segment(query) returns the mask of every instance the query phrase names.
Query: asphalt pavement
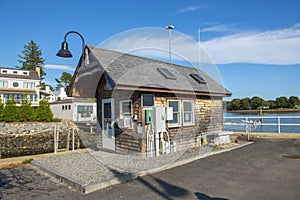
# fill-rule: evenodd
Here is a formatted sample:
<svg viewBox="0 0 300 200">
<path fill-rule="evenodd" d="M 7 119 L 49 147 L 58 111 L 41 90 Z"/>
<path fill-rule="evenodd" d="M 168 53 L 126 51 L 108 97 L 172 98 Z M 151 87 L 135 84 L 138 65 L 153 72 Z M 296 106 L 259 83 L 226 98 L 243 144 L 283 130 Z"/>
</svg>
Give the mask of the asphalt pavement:
<svg viewBox="0 0 300 200">
<path fill-rule="evenodd" d="M 0 199 L 111 199 L 200 199 L 204 200 L 211 199 L 219 200 L 226 199 L 299 199 L 300 195 L 300 158 L 300 139 L 255 139 L 254 143 L 239 149 L 224 153 L 200 159 L 190 163 L 154 174 L 143 177 L 129 182 L 116 185 L 86 195 L 68 188 L 50 177 L 43 174 L 34 167 L 29 165 L 16 168 L 8 168 L 0 169 Z"/>
</svg>

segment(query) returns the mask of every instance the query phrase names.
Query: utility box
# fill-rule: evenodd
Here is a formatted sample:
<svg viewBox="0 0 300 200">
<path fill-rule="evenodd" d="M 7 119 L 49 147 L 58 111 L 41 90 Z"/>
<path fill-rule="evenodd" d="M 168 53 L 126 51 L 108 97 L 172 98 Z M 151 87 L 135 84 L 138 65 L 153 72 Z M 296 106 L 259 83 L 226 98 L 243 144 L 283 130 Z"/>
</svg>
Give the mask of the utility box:
<svg viewBox="0 0 300 200">
<path fill-rule="evenodd" d="M 152 117 L 152 110 L 145 110 L 145 124 L 151 124 L 153 122 Z"/>
<path fill-rule="evenodd" d="M 153 110 L 153 122 L 154 132 L 159 133 L 157 132 L 162 132 L 166 131 L 166 108 L 164 107 L 154 107 Z"/>
</svg>

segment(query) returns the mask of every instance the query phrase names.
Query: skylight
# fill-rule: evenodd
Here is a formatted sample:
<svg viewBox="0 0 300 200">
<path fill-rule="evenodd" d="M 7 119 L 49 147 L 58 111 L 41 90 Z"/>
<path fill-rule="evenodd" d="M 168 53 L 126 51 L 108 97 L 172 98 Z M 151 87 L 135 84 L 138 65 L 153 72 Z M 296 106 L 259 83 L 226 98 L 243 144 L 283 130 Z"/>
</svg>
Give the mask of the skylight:
<svg viewBox="0 0 300 200">
<path fill-rule="evenodd" d="M 176 78 L 174 74 L 167 69 L 165 68 L 158 68 L 158 70 L 164 77 L 168 79 L 172 79 L 176 80 Z"/>
<path fill-rule="evenodd" d="M 191 74 L 189 75 L 197 81 L 197 82 L 201 83 L 205 83 L 205 80 L 202 78 L 204 77 L 202 77 L 198 74 Z"/>
</svg>

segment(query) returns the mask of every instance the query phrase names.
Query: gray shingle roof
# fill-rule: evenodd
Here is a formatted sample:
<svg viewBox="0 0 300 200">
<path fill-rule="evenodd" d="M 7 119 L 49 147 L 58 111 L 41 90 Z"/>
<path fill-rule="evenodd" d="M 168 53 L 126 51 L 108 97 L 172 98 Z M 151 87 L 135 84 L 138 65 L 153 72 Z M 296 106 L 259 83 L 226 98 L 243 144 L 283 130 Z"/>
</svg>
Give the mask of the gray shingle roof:
<svg viewBox="0 0 300 200">
<path fill-rule="evenodd" d="M 91 46 L 87 46 L 93 55 L 98 61 L 100 63 L 102 72 L 106 71 L 112 82 L 112 87 L 121 86 L 140 87 L 164 89 L 167 89 L 175 91 L 182 91 L 223 94 L 225 96 L 231 95 L 231 93 L 210 77 L 198 69 L 164 62 L 147 58 L 109 50 Z M 159 72 L 157 68 L 165 68 L 175 75 L 176 79 L 168 79 Z M 206 83 L 199 83 L 189 75 L 191 74 L 198 74 L 203 77 Z"/>
</svg>

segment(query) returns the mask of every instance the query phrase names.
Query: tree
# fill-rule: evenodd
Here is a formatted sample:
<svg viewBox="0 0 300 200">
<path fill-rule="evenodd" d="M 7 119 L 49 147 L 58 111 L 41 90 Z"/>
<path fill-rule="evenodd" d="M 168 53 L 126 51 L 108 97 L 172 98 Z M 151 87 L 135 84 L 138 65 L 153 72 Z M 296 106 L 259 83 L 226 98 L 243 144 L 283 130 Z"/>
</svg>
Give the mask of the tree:
<svg viewBox="0 0 300 200">
<path fill-rule="evenodd" d="M 294 96 L 290 96 L 289 99 L 289 106 L 290 108 L 294 108 L 298 106 L 300 103 L 300 101 L 298 97 Z"/>
<path fill-rule="evenodd" d="M 29 121 L 33 121 L 34 115 L 33 108 L 31 106 L 30 100 L 29 102 L 26 98 L 24 98 L 20 107 L 19 108 L 19 121 L 24 122 L 22 121 L 26 122 Z"/>
<path fill-rule="evenodd" d="M 250 100 L 251 102 L 250 98 L 242 98 L 240 102 L 240 109 L 242 110 L 246 110 L 250 109 Z"/>
<path fill-rule="evenodd" d="M 9 100 L 11 99 L 7 100 L 3 111 L 3 121 L 8 122 L 17 122 L 18 120 L 18 107 L 16 105 L 14 100 L 12 99 L 13 100 Z"/>
<path fill-rule="evenodd" d="M 265 102 L 264 99 L 261 98 L 257 96 L 256 96 L 252 98 L 251 97 L 251 101 L 250 104 L 252 109 L 257 109 L 263 106 Z"/>
<path fill-rule="evenodd" d="M 233 99 L 228 106 L 228 109 L 231 110 L 239 110 L 240 108 L 240 104 L 241 100 L 239 99 Z"/>
<path fill-rule="evenodd" d="M 57 83 L 56 90 L 58 90 L 62 87 L 67 88 L 69 85 L 72 79 L 72 74 L 71 74 L 67 72 L 64 72 L 62 73 L 60 78 L 55 78 L 55 79 Z"/>
<path fill-rule="evenodd" d="M 46 74 L 46 73 L 44 70 L 44 63 L 45 59 L 42 56 L 42 51 L 40 50 L 38 45 L 32 40 L 28 43 L 29 44 L 24 45 L 24 50 L 22 51 L 23 55 L 24 56 L 18 55 L 18 57 L 22 59 L 21 60 L 17 60 L 20 62 L 21 66 L 17 66 L 17 68 L 22 69 L 31 70 L 35 70 L 36 67 L 40 67 L 40 79 L 42 80 Z"/>
<path fill-rule="evenodd" d="M 276 107 L 279 108 L 287 108 L 289 105 L 289 101 L 287 97 L 282 96 L 277 98 L 276 98 L 275 102 L 276 100 Z"/>
<path fill-rule="evenodd" d="M 34 119 L 37 121 L 49 122 L 53 121 L 53 114 L 50 108 L 50 105 L 48 101 L 46 100 L 41 100 L 39 104 L 39 108 L 38 106 L 34 114 Z"/>
</svg>

